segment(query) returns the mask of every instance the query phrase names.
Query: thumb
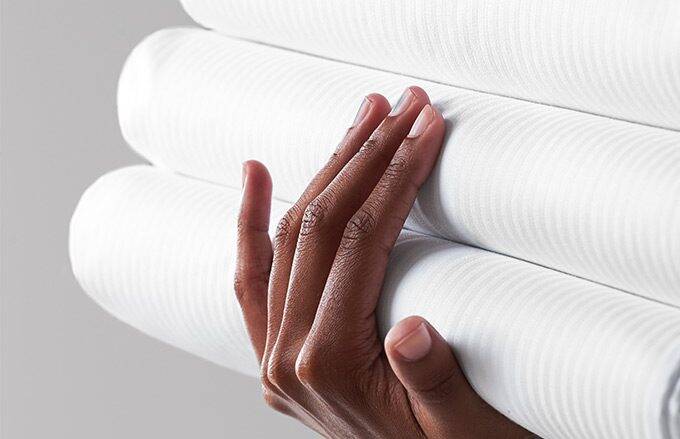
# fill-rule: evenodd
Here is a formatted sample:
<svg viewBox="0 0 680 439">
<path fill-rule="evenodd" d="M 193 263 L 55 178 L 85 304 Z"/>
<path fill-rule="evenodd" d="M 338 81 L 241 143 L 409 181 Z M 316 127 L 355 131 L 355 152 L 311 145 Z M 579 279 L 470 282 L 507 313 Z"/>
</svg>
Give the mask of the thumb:
<svg viewBox="0 0 680 439">
<path fill-rule="evenodd" d="M 490 438 L 526 438 L 531 434 L 512 422 L 487 404 L 476 393 L 467 381 L 449 345 L 427 321 L 420 317 L 413 316 L 402 320 L 391 329 L 385 340 L 385 350 L 392 369 L 407 391 L 413 412 L 427 438 L 441 438 L 448 437 L 475 438 L 479 437 Z"/>
</svg>

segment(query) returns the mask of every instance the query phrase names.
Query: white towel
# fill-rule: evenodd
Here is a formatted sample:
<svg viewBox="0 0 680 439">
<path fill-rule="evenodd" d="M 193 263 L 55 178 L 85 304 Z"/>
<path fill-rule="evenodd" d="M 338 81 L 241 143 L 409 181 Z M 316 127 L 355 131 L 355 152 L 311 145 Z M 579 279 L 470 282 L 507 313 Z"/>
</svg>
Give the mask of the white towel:
<svg viewBox="0 0 680 439">
<path fill-rule="evenodd" d="M 231 35 L 357 64 L 410 75 L 443 83 L 679 130 L 680 124 L 680 2 L 676 0 L 529 0 L 517 1 L 471 0 L 182 0 L 187 12 L 200 23 Z"/>
<path fill-rule="evenodd" d="M 449 132 L 440 161 L 420 195 L 408 223 L 409 228 L 536 263 L 665 303 L 680 304 L 680 133 L 532 103 L 470 91 L 235 40 L 202 30 L 176 29 L 155 33 L 134 50 L 123 72 L 119 90 L 119 116 L 124 135 L 132 147 L 155 164 L 187 175 L 239 188 L 241 162 L 252 157 L 264 161 L 272 172 L 276 196 L 293 202 L 339 141 L 364 95 L 375 90 L 395 99 L 407 85 L 417 83 L 426 89 L 449 122 Z"/>
<path fill-rule="evenodd" d="M 424 315 L 452 343 L 467 376 L 477 392 L 498 410 L 541 436 L 552 438 L 677 438 L 679 422 L 680 310 L 504 256 L 405 231 L 392 254 L 380 306 L 381 331 L 410 314 Z M 83 288 L 110 313 L 150 335 L 215 362 L 254 375 L 258 373 L 232 287 L 235 243 L 234 224 L 239 202 L 239 191 L 181 177 L 145 166 L 122 169 L 104 176 L 83 195 L 71 222 L 70 249 L 74 271 Z M 287 204 L 274 202 L 274 216 L 283 212 Z"/>
</svg>

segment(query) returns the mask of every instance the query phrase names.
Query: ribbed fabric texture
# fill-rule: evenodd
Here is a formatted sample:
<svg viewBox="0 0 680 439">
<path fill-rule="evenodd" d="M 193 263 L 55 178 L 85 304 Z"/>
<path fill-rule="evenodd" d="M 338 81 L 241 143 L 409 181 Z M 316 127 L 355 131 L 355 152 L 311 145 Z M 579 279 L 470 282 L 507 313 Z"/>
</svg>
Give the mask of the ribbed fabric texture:
<svg viewBox="0 0 680 439">
<path fill-rule="evenodd" d="M 364 95 L 375 90 L 395 99 L 412 82 L 424 87 L 449 123 L 449 133 L 438 165 L 422 191 L 407 226 L 413 230 L 505 254 L 669 304 L 680 304 L 680 133 L 542 105 L 470 91 L 235 40 L 202 30 L 174 29 L 155 33 L 134 50 L 123 72 L 119 90 L 119 116 L 124 135 L 132 147 L 155 164 L 187 175 L 239 188 L 242 161 L 256 157 L 265 163 L 273 174 L 275 195 L 286 201 L 294 201 L 339 142 Z"/>
<path fill-rule="evenodd" d="M 383 332 L 401 318 L 417 313 L 429 319 L 456 348 L 456 353 L 474 389 L 501 412 L 545 438 L 668 438 L 678 423 L 678 367 L 680 363 L 680 310 L 534 265 L 489 252 L 414 233 L 404 231 L 391 257 L 380 307 L 380 326 Z M 258 372 L 232 288 L 235 246 L 234 224 L 239 202 L 239 191 L 181 177 L 146 166 L 121 169 L 103 177 L 84 194 L 71 222 L 70 249 L 74 271 L 83 288 L 105 309 L 129 324 L 157 338 L 225 366 L 253 375 Z M 279 216 L 289 205 L 275 201 L 273 216 Z"/>
<path fill-rule="evenodd" d="M 70 226 L 70 251 L 74 272 L 85 291 L 107 311 L 147 334 L 219 364 L 253 375 L 258 371 L 233 290 L 236 218 L 242 161 L 255 158 L 266 163 L 274 179 L 275 197 L 272 218 L 277 219 L 300 193 L 339 142 L 364 95 L 379 91 L 394 101 L 407 85 L 423 86 L 450 125 L 439 162 L 421 192 L 391 258 L 378 313 L 382 334 L 401 318 L 415 314 L 427 317 L 452 345 L 471 384 L 486 401 L 513 420 L 545 438 L 680 438 L 680 26 L 680 3 L 676 0 L 527 0 L 515 3 L 484 0 L 181 0 L 187 10 L 199 23 L 241 40 L 198 29 L 168 29 L 150 36 L 133 51 L 121 76 L 118 99 L 120 123 L 127 142 L 156 167 L 125 168 L 102 177 L 83 195 Z"/>
<path fill-rule="evenodd" d="M 678 130 L 680 126 L 680 4 L 677 0 L 527 0 L 520 1 L 470 0 L 182 0 L 187 12 L 200 23 L 231 35 L 357 64 L 410 75 L 443 83 Z"/>
</svg>

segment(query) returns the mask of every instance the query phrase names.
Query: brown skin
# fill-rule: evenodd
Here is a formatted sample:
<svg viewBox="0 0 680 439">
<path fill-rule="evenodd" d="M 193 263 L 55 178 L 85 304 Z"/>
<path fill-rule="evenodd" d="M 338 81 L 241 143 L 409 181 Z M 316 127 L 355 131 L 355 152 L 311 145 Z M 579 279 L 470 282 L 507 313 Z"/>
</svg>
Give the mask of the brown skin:
<svg viewBox="0 0 680 439">
<path fill-rule="evenodd" d="M 273 243 L 268 236 L 272 183 L 265 166 L 252 160 L 244 164 L 244 192 L 239 222 L 238 259 L 235 287 L 254 348 L 259 360 L 265 401 L 275 409 L 296 418 L 325 437 L 529 438 L 530 434 L 494 410 L 477 395 L 467 381 L 446 341 L 421 317 L 409 317 L 392 328 L 383 345 L 378 336 L 375 312 L 389 255 L 420 188 L 428 176 L 438 156 L 445 130 L 444 121 L 421 88 L 409 87 L 391 115 L 389 102 L 379 94 L 368 95 L 353 125 L 332 157 L 280 222 Z M 421 129 L 409 132 L 422 110 Z"/>
</svg>

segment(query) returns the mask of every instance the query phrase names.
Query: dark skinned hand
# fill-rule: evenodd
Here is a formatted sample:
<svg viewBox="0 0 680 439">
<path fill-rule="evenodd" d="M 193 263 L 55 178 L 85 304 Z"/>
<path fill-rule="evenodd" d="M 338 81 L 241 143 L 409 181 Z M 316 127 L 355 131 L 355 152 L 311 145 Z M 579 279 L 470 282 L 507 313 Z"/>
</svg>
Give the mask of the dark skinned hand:
<svg viewBox="0 0 680 439">
<path fill-rule="evenodd" d="M 331 158 L 280 222 L 273 243 L 268 234 L 272 183 L 265 166 L 252 160 L 244 164 L 244 187 L 239 223 L 236 292 L 261 369 L 264 398 L 271 407 L 296 418 L 325 437 L 398 438 L 527 438 L 531 434 L 509 420 L 480 399 L 466 380 L 449 345 L 422 317 L 409 317 L 393 327 L 382 344 L 378 334 L 375 312 L 389 255 L 421 187 L 436 162 L 445 131 L 445 122 L 422 89 L 410 86 L 392 110 L 386 98 L 375 93 L 366 97 L 351 128 Z"/>
</svg>

